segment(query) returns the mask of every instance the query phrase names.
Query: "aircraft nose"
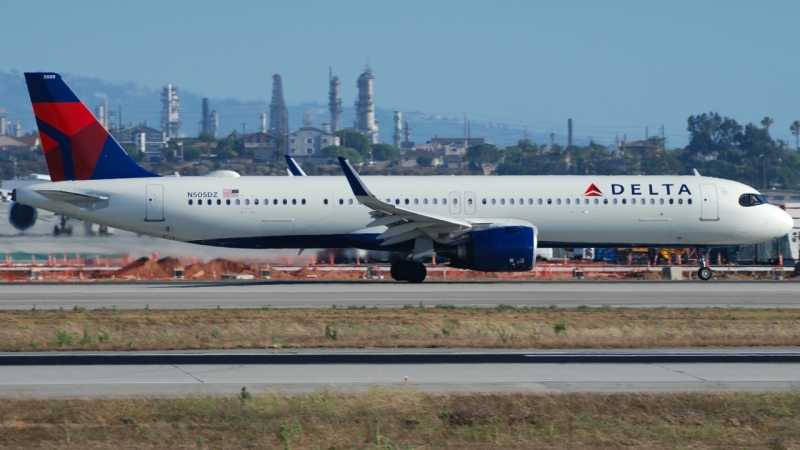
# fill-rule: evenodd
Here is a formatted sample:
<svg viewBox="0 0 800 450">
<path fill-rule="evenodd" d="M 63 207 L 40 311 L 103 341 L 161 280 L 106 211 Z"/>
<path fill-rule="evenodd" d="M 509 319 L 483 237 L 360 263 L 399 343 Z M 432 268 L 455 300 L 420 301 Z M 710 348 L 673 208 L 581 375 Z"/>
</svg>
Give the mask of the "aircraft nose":
<svg viewBox="0 0 800 450">
<path fill-rule="evenodd" d="M 789 233 L 794 227 L 794 219 L 785 211 L 778 208 L 776 222 L 780 230 L 780 236 L 783 236 Z"/>
</svg>

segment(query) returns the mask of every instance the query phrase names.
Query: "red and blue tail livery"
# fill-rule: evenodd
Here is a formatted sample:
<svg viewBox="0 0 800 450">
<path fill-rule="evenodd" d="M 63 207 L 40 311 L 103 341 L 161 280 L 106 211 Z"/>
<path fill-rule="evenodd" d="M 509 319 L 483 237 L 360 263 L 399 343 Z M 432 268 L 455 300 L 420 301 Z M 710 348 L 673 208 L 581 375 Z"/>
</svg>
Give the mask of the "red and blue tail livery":
<svg viewBox="0 0 800 450">
<path fill-rule="evenodd" d="M 52 181 L 158 177 L 137 164 L 122 148 L 66 84 L 60 75 L 55 73 L 25 73 L 26 80 L 48 168 Z"/>
</svg>

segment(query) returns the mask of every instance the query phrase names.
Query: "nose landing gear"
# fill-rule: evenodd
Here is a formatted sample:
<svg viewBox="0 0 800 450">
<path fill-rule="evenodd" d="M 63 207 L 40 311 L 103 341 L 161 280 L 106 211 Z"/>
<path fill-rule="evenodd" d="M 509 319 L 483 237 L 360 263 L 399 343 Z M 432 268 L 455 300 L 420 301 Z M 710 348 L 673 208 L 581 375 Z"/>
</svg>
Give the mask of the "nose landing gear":
<svg viewBox="0 0 800 450">
<path fill-rule="evenodd" d="M 700 267 L 697 272 L 697 275 L 700 280 L 707 281 L 711 279 L 713 275 L 713 270 L 706 266 L 706 254 L 707 250 L 704 246 L 697 249 L 699 263 Z"/>
<path fill-rule="evenodd" d="M 407 281 L 411 283 L 420 283 L 424 281 L 427 275 L 427 270 L 422 262 L 404 260 L 403 259 L 392 262 L 390 270 L 390 274 L 395 281 Z"/>
</svg>

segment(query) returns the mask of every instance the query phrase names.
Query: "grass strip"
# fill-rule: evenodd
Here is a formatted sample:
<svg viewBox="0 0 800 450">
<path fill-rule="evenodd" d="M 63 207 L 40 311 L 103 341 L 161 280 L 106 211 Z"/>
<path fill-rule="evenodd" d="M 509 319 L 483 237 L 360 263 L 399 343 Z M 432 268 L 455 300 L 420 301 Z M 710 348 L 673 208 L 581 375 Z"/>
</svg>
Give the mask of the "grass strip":
<svg viewBox="0 0 800 450">
<path fill-rule="evenodd" d="M 677 309 L 643 310 L 601 308 L 543 309 L 516 308 L 504 305 L 491 309 L 457 308 L 447 305 L 398 309 L 359 308 L 303 309 L 175 310 L 87 310 L 77 307 L 67 311 L 46 311 L 0 312 L 0 351 L 89 350 L 159 350 L 271 348 L 276 345 L 286 348 L 538 348 L 542 349 L 589 348 L 798 346 L 800 341 L 800 310 Z"/>
<path fill-rule="evenodd" d="M 13 399 L 0 402 L 0 444 L 10 448 L 145 448 L 354 449 L 438 449 L 619 448 L 672 449 L 749 448 L 788 449 L 800 447 L 800 392 L 757 393 L 607 394 L 536 394 L 522 393 L 451 395 L 432 395 L 409 390 L 371 390 L 359 393 L 338 393 L 323 391 L 306 395 L 250 395 L 244 388 L 238 397 L 189 397 L 174 399 L 111 399 L 95 400 Z"/>
</svg>

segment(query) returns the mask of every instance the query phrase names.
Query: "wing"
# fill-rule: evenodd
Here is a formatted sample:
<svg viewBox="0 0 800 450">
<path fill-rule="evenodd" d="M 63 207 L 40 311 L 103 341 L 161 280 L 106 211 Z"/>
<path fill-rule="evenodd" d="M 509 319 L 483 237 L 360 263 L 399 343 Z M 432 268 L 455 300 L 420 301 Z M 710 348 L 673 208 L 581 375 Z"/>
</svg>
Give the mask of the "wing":
<svg viewBox="0 0 800 450">
<path fill-rule="evenodd" d="M 284 155 L 288 166 L 289 176 L 307 176 L 294 159 L 288 155 Z"/>
<path fill-rule="evenodd" d="M 377 237 L 383 240 L 381 245 L 386 246 L 422 237 L 428 237 L 437 242 L 451 244 L 463 239 L 463 235 L 473 229 L 473 224 L 469 221 L 403 208 L 381 200 L 371 193 L 363 181 L 345 158 L 339 157 L 338 159 L 353 192 L 359 202 L 371 209 L 370 216 L 374 219 L 367 227 L 387 226 L 387 230 Z"/>
</svg>

